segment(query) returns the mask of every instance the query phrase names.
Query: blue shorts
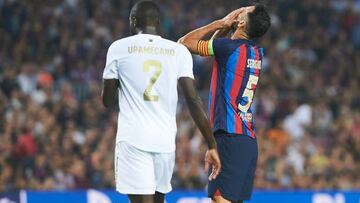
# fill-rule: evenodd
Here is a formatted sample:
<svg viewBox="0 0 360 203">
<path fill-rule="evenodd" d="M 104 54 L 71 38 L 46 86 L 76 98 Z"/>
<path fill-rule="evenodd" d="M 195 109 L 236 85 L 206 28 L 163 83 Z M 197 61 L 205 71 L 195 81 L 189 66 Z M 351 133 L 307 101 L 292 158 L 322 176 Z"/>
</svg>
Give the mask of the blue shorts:
<svg viewBox="0 0 360 203">
<path fill-rule="evenodd" d="M 251 196 L 255 173 L 258 154 L 257 140 L 247 136 L 224 133 L 217 133 L 215 136 L 217 142 L 217 146 L 222 166 L 221 172 L 217 178 L 209 182 L 208 189 L 208 196 L 213 198 L 215 194 L 217 195 L 221 194 L 222 197 L 230 201 L 236 202 L 242 200 L 249 200 Z M 209 173 L 211 173 L 211 169 Z"/>
</svg>

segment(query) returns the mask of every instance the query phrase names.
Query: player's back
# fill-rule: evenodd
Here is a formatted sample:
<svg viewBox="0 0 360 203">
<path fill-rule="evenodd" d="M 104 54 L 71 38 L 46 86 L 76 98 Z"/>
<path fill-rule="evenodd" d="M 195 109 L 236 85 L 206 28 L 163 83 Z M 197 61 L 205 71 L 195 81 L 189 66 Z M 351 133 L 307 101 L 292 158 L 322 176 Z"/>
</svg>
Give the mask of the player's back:
<svg viewBox="0 0 360 203">
<path fill-rule="evenodd" d="M 213 131 L 222 130 L 230 133 L 244 135 L 255 138 L 255 128 L 253 115 L 251 106 L 260 76 L 261 64 L 263 57 L 263 49 L 250 40 L 238 39 L 219 38 L 212 41 L 213 50 L 215 58 L 210 93 L 209 108 L 210 120 L 213 125 Z"/>
<path fill-rule="evenodd" d="M 185 47 L 177 43 L 161 38 L 160 36 L 147 34 L 139 34 L 116 41 L 111 45 L 108 52 L 106 68 L 104 72 L 104 79 L 106 74 L 117 74 L 120 83 L 119 100 L 119 104 L 120 112 L 118 122 L 117 142 L 121 141 L 125 141 L 142 150 L 156 152 L 170 152 L 175 150 L 176 120 L 177 92 L 177 82 L 178 78 L 183 76 L 192 77 L 192 61 L 191 56 Z"/>
</svg>

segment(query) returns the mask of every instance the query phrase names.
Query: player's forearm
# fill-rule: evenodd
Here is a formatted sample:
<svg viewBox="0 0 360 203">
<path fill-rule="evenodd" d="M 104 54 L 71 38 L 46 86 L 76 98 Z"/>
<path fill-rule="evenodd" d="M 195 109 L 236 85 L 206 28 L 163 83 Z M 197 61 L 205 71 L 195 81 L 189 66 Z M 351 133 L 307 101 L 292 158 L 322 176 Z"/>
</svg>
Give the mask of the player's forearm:
<svg viewBox="0 0 360 203">
<path fill-rule="evenodd" d="M 198 54 L 197 45 L 198 41 L 202 39 L 207 35 L 216 31 L 217 30 L 224 28 L 226 28 L 226 26 L 223 22 L 222 20 L 216 20 L 216 21 L 197 29 L 190 32 L 178 40 L 178 42 L 182 44 L 188 48 L 192 53 Z"/>
<path fill-rule="evenodd" d="M 211 38 L 212 39 L 217 38 L 224 37 L 230 32 L 231 28 L 223 28 L 221 29 L 215 31 L 215 32 Z"/>
<path fill-rule="evenodd" d="M 188 39 L 195 39 L 199 40 L 202 39 L 207 35 L 216 31 L 217 30 L 224 28 L 225 28 L 225 26 L 222 20 L 218 20 L 211 22 L 211 23 L 199 28 L 192 31 L 187 34 L 182 38 L 179 40 L 183 39 L 185 41 Z"/>
<path fill-rule="evenodd" d="M 216 142 L 212 133 L 210 125 L 207 118 L 206 113 L 203 108 L 202 105 L 201 99 L 199 97 L 189 100 L 187 100 L 187 104 L 191 115 L 194 121 L 198 127 L 204 137 L 209 149 L 213 149 L 216 148 Z"/>
<path fill-rule="evenodd" d="M 216 148 L 216 142 L 211 130 L 211 128 L 207 118 L 206 113 L 203 108 L 201 100 L 197 93 L 195 89 L 194 80 L 190 78 L 184 77 L 183 77 L 179 79 L 179 85 L 180 85 L 187 104 L 191 115 L 206 141 L 209 148 L 209 149 L 213 149 Z"/>
</svg>

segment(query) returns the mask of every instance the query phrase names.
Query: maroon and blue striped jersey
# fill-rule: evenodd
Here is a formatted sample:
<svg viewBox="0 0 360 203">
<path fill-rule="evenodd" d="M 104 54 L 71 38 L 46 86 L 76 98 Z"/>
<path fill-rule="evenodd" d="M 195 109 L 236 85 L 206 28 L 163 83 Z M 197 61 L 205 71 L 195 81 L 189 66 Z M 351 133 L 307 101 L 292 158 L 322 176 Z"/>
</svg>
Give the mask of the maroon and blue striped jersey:
<svg viewBox="0 0 360 203">
<path fill-rule="evenodd" d="M 208 106 L 210 121 L 214 132 L 222 130 L 232 134 L 237 134 L 244 135 L 255 138 L 254 116 L 251 107 L 260 74 L 261 64 L 263 57 L 263 49 L 251 41 L 240 39 L 233 40 L 226 38 L 220 38 L 205 42 L 208 49 L 204 52 L 214 56 L 213 70 L 210 89 Z"/>
</svg>

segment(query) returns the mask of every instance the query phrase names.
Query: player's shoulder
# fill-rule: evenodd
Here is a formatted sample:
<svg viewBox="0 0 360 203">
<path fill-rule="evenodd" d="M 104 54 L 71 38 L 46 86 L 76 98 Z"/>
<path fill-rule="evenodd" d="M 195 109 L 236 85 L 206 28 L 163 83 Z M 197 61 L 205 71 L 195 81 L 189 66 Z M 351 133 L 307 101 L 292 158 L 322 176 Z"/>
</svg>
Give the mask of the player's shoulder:
<svg viewBox="0 0 360 203">
<path fill-rule="evenodd" d="M 235 40 L 229 38 L 221 37 L 222 38 L 217 38 L 213 39 L 213 43 L 216 43 L 225 45 L 231 43 L 235 43 Z"/>
<path fill-rule="evenodd" d="M 187 48 L 182 44 L 179 43 L 165 38 L 161 38 L 162 42 L 163 43 L 175 50 L 176 55 L 184 55 L 188 54 L 191 55 L 191 54 Z"/>
<path fill-rule="evenodd" d="M 124 45 L 131 44 L 129 43 L 133 40 L 134 36 L 128 36 L 130 37 L 126 37 L 124 38 L 118 39 L 111 43 L 111 46 L 110 44 L 109 49 L 115 49 L 124 48 Z"/>
<path fill-rule="evenodd" d="M 239 47 L 237 46 L 241 45 L 241 41 L 240 44 L 238 40 L 236 40 L 228 38 L 215 38 L 214 40 L 213 38 L 212 45 L 215 53 L 216 52 L 226 52 L 226 50 L 231 51 L 229 50 L 234 50 L 234 48 Z M 215 54 L 216 56 L 216 53 Z"/>
<path fill-rule="evenodd" d="M 265 55 L 264 54 L 264 48 L 259 44 L 255 41 L 251 40 L 250 40 L 248 41 L 247 42 L 247 43 L 252 50 L 257 51 L 258 51 L 261 56 Z"/>
<path fill-rule="evenodd" d="M 226 45 L 229 44 L 248 44 L 253 46 L 257 46 L 257 45 L 254 41 L 250 40 L 242 39 L 234 39 L 222 37 L 223 38 L 217 38 L 213 40 L 214 43 Z"/>
<path fill-rule="evenodd" d="M 256 48 L 260 50 L 264 49 L 258 45 L 255 41 L 243 39 L 238 39 L 222 38 L 218 38 L 213 40 L 213 47 L 220 49 L 229 49 L 233 50 L 239 47 L 240 46 L 244 45 L 247 47 L 251 47 Z"/>
</svg>

